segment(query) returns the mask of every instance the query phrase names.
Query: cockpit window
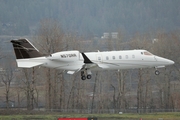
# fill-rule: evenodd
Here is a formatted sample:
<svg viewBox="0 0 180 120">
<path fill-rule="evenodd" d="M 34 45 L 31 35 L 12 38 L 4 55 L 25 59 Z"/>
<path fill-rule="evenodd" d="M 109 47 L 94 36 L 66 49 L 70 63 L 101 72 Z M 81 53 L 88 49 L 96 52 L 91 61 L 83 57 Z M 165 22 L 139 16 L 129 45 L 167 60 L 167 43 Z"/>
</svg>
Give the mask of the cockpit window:
<svg viewBox="0 0 180 120">
<path fill-rule="evenodd" d="M 146 55 L 152 56 L 153 54 L 147 51 L 144 51 L 143 54 Z"/>
</svg>

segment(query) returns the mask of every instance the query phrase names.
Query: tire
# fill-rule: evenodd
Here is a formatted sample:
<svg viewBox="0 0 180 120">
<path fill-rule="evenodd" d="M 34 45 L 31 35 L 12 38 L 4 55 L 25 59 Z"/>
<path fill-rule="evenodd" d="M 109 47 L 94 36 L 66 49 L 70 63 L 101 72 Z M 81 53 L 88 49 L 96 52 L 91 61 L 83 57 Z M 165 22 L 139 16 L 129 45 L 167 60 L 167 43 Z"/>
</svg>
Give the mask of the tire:
<svg viewBox="0 0 180 120">
<path fill-rule="evenodd" d="M 86 76 L 81 76 L 82 81 L 83 80 L 86 80 Z"/>
<path fill-rule="evenodd" d="M 155 75 L 159 75 L 160 73 L 157 69 L 155 72 Z"/>
<path fill-rule="evenodd" d="M 91 79 L 91 75 L 87 75 L 87 79 Z"/>
</svg>

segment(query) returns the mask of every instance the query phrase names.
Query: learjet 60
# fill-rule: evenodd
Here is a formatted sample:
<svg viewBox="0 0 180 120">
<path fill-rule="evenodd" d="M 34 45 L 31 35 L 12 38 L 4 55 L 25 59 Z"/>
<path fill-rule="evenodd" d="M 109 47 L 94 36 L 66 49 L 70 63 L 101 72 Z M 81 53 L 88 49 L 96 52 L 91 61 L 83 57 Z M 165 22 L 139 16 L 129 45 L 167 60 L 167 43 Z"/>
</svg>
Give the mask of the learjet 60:
<svg viewBox="0 0 180 120">
<path fill-rule="evenodd" d="M 23 68 L 31 68 L 37 66 L 42 66 L 50 68 L 58 69 L 62 70 L 67 71 L 68 74 L 73 74 L 79 72 L 81 72 L 81 79 L 83 80 L 87 79 L 91 79 L 91 77 L 92 71 L 111 70 L 129 69 L 142 68 L 155 68 L 155 75 L 159 75 L 160 72 L 157 69 L 165 66 L 174 64 L 174 61 L 161 57 L 154 55 L 146 50 L 128 50 L 118 51 L 90 52 L 80 52 L 76 50 L 70 51 L 63 51 L 54 53 L 47 56 L 42 56 L 42 55 L 39 51 L 29 40 L 25 39 L 18 39 L 16 40 L 11 40 L 12 45 L 13 43 L 14 50 L 16 57 L 17 66 Z"/>
</svg>

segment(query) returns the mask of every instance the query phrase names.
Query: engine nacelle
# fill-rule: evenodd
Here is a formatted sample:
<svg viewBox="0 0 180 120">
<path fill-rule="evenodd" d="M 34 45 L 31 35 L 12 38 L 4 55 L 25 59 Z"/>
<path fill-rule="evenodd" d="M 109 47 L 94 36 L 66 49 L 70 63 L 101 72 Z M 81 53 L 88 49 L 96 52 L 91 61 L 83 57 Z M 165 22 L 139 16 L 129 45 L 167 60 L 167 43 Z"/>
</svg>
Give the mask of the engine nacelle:
<svg viewBox="0 0 180 120">
<path fill-rule="evenodd" d="M 59 52 L 49 55 L 51 56 L 46 57 L 50 60 L 62 61 L 66 62 L 67 60 L 67 62 L 71 61 L 75 61 L 79 60 L 80 52 L 78 51 L 61 51 L 63 52 Z"/>
</svg>

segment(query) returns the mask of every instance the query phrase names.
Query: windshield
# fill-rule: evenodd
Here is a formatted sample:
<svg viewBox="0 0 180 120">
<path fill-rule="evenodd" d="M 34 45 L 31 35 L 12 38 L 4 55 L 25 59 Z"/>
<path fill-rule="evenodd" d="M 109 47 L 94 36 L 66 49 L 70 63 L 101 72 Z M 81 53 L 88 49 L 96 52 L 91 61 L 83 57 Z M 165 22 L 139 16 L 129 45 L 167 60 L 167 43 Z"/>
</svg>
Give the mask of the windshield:
<svg viewBox="0 0 180 120">
<path fill-rule="evenodd" d="M 153 54 L 147 51 L 144 51 L 143 54 L 146 55 L 152 56 Z"/>
</svg>

